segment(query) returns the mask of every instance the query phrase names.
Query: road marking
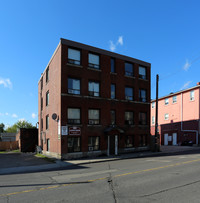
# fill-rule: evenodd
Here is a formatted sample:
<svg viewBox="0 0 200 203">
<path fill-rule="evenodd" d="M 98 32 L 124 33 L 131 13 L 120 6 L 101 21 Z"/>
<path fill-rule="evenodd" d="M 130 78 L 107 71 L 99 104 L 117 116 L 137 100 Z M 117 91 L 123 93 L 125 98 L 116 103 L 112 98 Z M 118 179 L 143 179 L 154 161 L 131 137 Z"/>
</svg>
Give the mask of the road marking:
<svg viewBox="0 0 200 203">
<path fill-rule="evenodd" d="M 145 160 L 148 162 L 154 162 L 152 161 L 157 162 L 172 162 L 169 160 L 164 160 L 154 159 Z"/>
<path fill-rule="evenodd" d="M 121 177 L 123 176 L 136 174 L 141 173 L 152 171 L 163 169 L 171 167 L 179 166 L 181 165 L 188 164 L 200 161 L 200 159 L 196 159 L 196 160 L 187 161 L 174 164 L 172 164 L 164 166 L 154 168 L 146 169 L 138 171 L 131 172 L 122 174 L 119 174 L 112 177 L 114 178 Z M 34 192 L 42 190 L 54 189 L 56 188 L 70 186 L 81 183 L 82 182 L 73 182 L 75 183 L 64 184 L 54 185 L 56 186 L 51 186 L 44 188 L 28 190 L 17 192 L 10 193 L 4 194 L 0 194 L 0 197 L 2 197 L 14 195 L 26 193 Z M 92 180 L 87 180 L 83 182 L 87 183 L 86 182 L 88 183 L 103 180 L 107 179 L 109 177 L 103 177 L 101 178 L 94 179 Z"/>
</svg>

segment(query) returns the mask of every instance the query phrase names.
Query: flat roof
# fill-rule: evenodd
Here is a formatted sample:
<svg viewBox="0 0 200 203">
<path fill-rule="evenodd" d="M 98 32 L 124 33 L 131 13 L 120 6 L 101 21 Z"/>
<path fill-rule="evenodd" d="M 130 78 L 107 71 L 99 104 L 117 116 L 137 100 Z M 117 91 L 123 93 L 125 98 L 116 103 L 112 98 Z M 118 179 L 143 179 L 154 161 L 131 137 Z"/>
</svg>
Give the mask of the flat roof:
<svg viewBox="0 0 200 203">
<path fill-rule="evenodd" d="M 80 49 L 82 49 L 86 50 L 100 54 L 106 55 L 115 58 L 122 59 L 122 60 L 130 62 L 139 64 L 139 65 L 147 67 L 151 67 L 151 64 L 147 62 L 140 60 L 127 56 L 119 54 L 109 51 L 95 47 L 88 45 L 73 41 L 62 38 L 60 38 L 60 41 L 58 45 L 50 59 L 46 67 L 42 73 L 38 82 L 39 83 L 44 73 L 52 60 L 60 45 L 62 44 L 73 47 Z"/>
<path fill-rule="evenodd" d="M 69 46 L 76 47 L 80 49 L 89 50 L 87 51 L 95 52 L 100 54 L 107 55 L 114 58 L 118 58 L 123 60 L 125 61 L 129 61 L 135 63 L 137 63 L 143 66 L 150 67 L 151 65 L 150 63 L 140 60 L 127 56 L 119 54 L 113 52 L 98 48 L 88 45 L 83 44 L 78 42 L 73 41 L 61 38 L 60 41 L 61 39 L 61 44 L 64 44 Z"/>
<path fill-rule="evenodd" d="M 171 93 L 165 96 L 158 98 L 158 100 L 160 100 L 170 97 L 174 96 L 181 93 L 189 91 L 195 89 L 200 88 L 200 85 L 196 85 L 196 86 L 189 88 L 188 88 L 184 90 L 179 91 L 174 93 Z M 155 100 L 157 99 L 153 99 L 153 100 L 150 101 L 152 102 L 157 101 Z"/>
</svg>

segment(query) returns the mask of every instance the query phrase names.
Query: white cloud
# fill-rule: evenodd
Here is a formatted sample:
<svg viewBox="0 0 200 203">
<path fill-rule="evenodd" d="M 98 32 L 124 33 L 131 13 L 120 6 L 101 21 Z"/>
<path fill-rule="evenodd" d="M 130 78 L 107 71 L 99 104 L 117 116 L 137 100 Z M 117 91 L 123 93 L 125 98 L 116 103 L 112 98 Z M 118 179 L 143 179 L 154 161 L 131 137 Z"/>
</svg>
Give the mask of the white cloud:
<svg viewBox="0 0 200 203">
<path fill-rule="evenodd" d="M 5 115 L 8 116 L 10 114 L 6 112 Z"/>
<path fill-rule="evenodd" d="M 35 119 L 37 115 L 35 113 L 31 113 L 33 114 L 31 115 L 33 119 Z"/>
<path fill-rule="evenodd" d="M 27 120 L 25 118 L 20 118 L 22 119 L 17 120 L 22 122 L 25 121 Z"/>
<path fill-rule="evenodd" d="M 0 85 L 2 85 L 6 88 L 12 89 L 12 83 L 9 78 L 1 78 L 0 76 Z"/>
<path fill-rule="evenodd" d="M 191 65 L 188 61 L 187 59 L 186 62 L 183 67 L 183 70 L 187 71 L 190 67 Z"/>
<path fill-rule="evenodd" d="M 185 89 L 189 86 L 192 81 L 190 81 L 186 82 L 182 87 L 181 90 Z"/>
<path fill-rule="evenodd" d="M 111 51 L 115 51 L 116 47 L 117 46 L 113 43 L 114 42 L 110 40 L 110 49 Z"/>
<path fill-rule="evenodd" d="M 119 36 L 117 43 L 118 44 L 123 45 L 123 36 Z"/>
<path fill-rule="evenodd" d="M 15 114 L 12 114 L 13 119 L 14 118 L 15 118 L 19 117 Z"/>
<path fill-rule="evenodd" d="M 123 43 L 123 36 L 119 36 L 119 37 L 116 43 L 115 43 L 111 40 L 109 41 L 110 45 L 109 47 L 111 51 L 115 51 L 118 45 L 121 45 L 122 47 Z"/>
</svg>

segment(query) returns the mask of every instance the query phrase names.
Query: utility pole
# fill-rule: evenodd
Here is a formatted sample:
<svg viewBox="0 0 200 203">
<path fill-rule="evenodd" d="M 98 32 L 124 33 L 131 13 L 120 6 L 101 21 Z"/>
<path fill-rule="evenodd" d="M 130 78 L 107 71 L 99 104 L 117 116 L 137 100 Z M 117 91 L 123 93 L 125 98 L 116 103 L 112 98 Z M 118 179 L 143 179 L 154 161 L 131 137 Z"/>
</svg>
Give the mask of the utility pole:
<svg viewBox="0 0 200 203">
<path fill-rule="evenodd" d="M 160 151 L 158 147 L 159 146 L 158 139 L 158 86 L 159 80 L 159 76 L 157 73 L 156 78 L 156 112 L 155 123 L 156 121 L 155 126 L 155 149 L 156 153 L 158 151 Z"/>
</svg>

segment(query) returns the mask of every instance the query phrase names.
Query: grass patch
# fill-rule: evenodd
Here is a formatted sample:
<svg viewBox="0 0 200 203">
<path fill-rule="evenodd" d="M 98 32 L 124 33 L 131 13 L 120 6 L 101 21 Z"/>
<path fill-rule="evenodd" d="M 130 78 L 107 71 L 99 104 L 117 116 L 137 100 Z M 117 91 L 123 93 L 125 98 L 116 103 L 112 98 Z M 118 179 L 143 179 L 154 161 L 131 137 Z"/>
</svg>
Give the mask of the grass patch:
<svg viewBox="0 0 200 203">
<path fill-rule="evenodd" d="M 55 163 L 55 159 L 51 158 L 48 157 L 42 154 L 37 153 L 35 156 L 35 157 L 43 159 L 49 162 Z"/>
<path fill-rule="evenodd" d="M 13 153 L 19 153 L 21 151 L 19 150 L 12 150 L 10 151 L 0 151 L 0 154 L 8 153 L 12 152 Z"/>
</svg>

